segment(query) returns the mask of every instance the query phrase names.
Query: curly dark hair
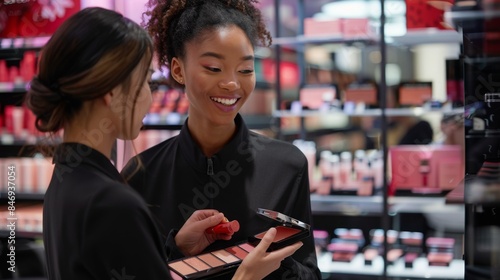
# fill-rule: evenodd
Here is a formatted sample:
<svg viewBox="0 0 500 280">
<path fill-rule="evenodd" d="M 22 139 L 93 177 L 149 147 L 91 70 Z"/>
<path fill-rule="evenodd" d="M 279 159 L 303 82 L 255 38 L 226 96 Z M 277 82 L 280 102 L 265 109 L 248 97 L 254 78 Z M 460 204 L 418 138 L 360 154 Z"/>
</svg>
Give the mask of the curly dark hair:
<svg viewBox="0 0 500 280">
<path fill-rule="evenodd" d="M 270 46 L 272 41 L 269 31 L 267 30 L 260 10 L 255 7 L 257 0 L 150 0 L 147 5 L 147 10 L 143 15 L 143 24 L 147 29 L 154 41 L 154 46 L 159 65 L 169 67 L 171 60 L 175 57 L 183 58 L 185 54 L 185 44 L 195 38 L 204 36 L 206 32 L 224 26 L 236 25 L 242 29 L 252 43 L 254 47 L 259 44 L 263 46 Z M 183 87 L 170 76 L 169 79 L 172 86 Z"/>
</svg>

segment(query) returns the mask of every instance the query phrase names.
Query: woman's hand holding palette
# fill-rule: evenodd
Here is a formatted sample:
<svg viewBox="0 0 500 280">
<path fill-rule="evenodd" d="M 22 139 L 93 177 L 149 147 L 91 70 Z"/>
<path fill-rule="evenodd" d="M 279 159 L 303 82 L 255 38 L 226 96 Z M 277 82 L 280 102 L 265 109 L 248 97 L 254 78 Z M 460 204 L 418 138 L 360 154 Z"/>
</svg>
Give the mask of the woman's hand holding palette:
<svg viewBox="0 0 500 280">
<path fill-rule="evenodd" d="M 227 248 L 205 253 L 198 255 L 172 261 L 168 263 L 173 279 L 193 279 L 213 277 L 232 272 L 238 267 L 249 253 L 260 243 L 267 231 L 267 230 L 248 238 L 249 242 L 236 244 Z M 296 243 L 309 235 L 310 230 L 310 226 L 302 222 L 275 211 L 258 208 L 258 214 L 274 220 L 280 224 L 276 226 L 276 234 L 272 242 L 267 249 L 268 252 L 277 250 Z M 237 220 L 229 221 L 226 219 L 217 225 L 209 228 L 204 232 L 207 234 L 217 234 L 230 235 L 239 230 L 239 224 Z"/>
</svg>

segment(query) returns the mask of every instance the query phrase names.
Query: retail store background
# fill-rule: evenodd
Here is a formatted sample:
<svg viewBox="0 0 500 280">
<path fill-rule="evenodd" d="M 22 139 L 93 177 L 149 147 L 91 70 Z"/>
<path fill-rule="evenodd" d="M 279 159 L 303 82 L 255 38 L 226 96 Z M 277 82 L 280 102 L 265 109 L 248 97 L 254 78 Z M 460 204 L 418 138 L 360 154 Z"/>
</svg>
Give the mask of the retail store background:
<svg viewBox="0 0 500 280">
<path fill-rule="evenodd" d="M 432 97 L 434 101 L 444 103 L 447 99 L 446 60 L 458 59 L 461 53 L 460 36 L 455 36 L 449 43 L 442 40 L 424 38 L 440 36 L 425 32 L 420 35 L 425 44 L 416 43 L 388 46 L 387 53 L 386 75 L 387 86 L 394 87 L 405 81 L 423 81 L 432 83 Z M 344 43 L 320 44 L 305 48 L 304 57 L 310 66 L 308 78 L 321 77 L 327 73 L 326 69 L 336 69 L 362 80 L 372 80 L 378 82 L 380 78 L 380 53 L 378 44 L 366 44 L 361 47 L 355 42 Z M 382 203 L 376 198 L 368 200 L 354 196 L 337 195 L 340 199 L 313 194 L 319 208 L 313 209 L 315 229 L 326 231 L 329 235 L 328 242 L 335 236 L 335 230 L 341 228 L 354 228 L 363 230 L 364 244 L 369 245 L 371 237 L 370 231 L 381 227 L 380 207 Z M 456 241 L 453 250 L 454 258 L 460 261 L 462 253 L 462 242 L 464 227 L 464 216 L 463 207 L 458 206 L 444 207 L 437 197 L 419 197 L 421 205 L 415 210 L 408 211 L 404 214 L 392 213 L 391 220 L 397 226 L 399 231 L 420 232 L 426 236 L 444 236 L 452 238 Z M 357 135 L 346 133 L 330 133 L 334 131 L 342 131 L 352 120 L 342 115 L 310 117 L 305 121 L 310 133 L 306 134 L 307 140 L 326 141 L 335 149 L 352 151 L 366 148 L 366 142 L 355 146 Z M 0 278 L 27 279 L 44 279 L 44 263 L 43 246 L 37 233 L 17 237 L 16 265 L 22 273 L 7 275 L 0 274 Z M 272 50 L 257 49 L 258 59 L 262 61 L 260 72 L 256 73 L 262 83 L 242 110 L 243 115 L 271 115 L 277 107 L 272 75 L 272 65 L 266 65 L 265 59 L 272 59 Z M 372 11 L 367 10 L 365 15 L 360 15 L 356 5 L 362 2 L 374 2 L 378 6 L 378 1 L 357 1 L 353 0 L 339 1 L 315 0 L 306 2 L 303 17 L 310 17 L 321 12 L 325 13 L 329 10 L 340 11 L 344 17 L 358 17 L 369 16 Z M 137 0 L 80 0 L 81 7 L 98 6 L 116 10 L 140 23 L 145 1 Z M 380 269 L 371 277 L 372 267 L 345 262 L 325 271 L 325 278 L 332 277 L 336 279 L 373 279 L 380 276 Z M 280 12 L 281 14 L 280 37 L 297 37 L 300 10 L 296 1 L 281 0 Z M 387 27 L 387 35 L 397 37 L 407 33 L 405 18 L 406 12 L 405 1 L 386 1 L 390 12 Z M 137 142 L 138 149 L 142 150 L 175 134 L 176 129 L 156 129 L 152 124 L 149 129 L 143 132 Z M 438 142 L 442 140 L 441 122 L 443 114 L 421 114 L 418 118 L 429 122 L 433 130 L 433 142 Z M 282 94 L 284 99 L 299 100 L 299 85 L 296 79 L 287 79 L 285 74 Z M 269 29 L 274 32 L 275 0 L 262 0 L 260 4 L 263 14 L 269 18 Z M 120 141 L 117 151 L 127 151 L 116 155 L 117 168 L 121 167 L 131 155 L 131 148 Z M 43 196 L 34 196 L 26 195 L 25 203 L 34 205 L 26 211 L 39 213 Z M 300 122 L 293 118 L 289 120 L 281 120 L 281 129 L 299 129 Z M 358 120 L 362 129 L 373 129 L 372 117 L 363 117 Z M 0 159 L 10 157 L 12 148 L 2 142 L 0 149 Z M 255 125 L 255 130 L 276 137 L 276 129 L 269 129 L 260 125 Z M 0 256 L 0 270 L 5 271 L 7 264 L 3 250 Z M 292 61 L 297 58 L 287 50 L 283 52 L 283 60 Z M 289 69 L 288 75 L 296 77 L 300 72 L 293 63 Z M 301 137 L 298 132 L 285 135 L 284 140 L 291 141 Z M 378 147 L 379 135 L 371 139 L 374 143 L 371 149 Z M 341 6 L 325 8 L 333 2 L 341 3 Z M 320 163 L 319 149 L 313 164 Z M 324 254 L 320 260 L 325 263 L 324 259 L 332 257 Z M 330 212 L 329 206 L 340 208 Z M 4 251 L 7 245 L 2 241 L 2 246 Z M 332 198 L 334 202 L 325 202 L 324 201 Z M 317 77 L 310 73 L 317 71 Z M 7 204 L 2 199 L 2 207 Z M 319 206 L 330 205 L 324 209 Z M 349 2 L 352 7 L 344 6 Z M 371 206 L 377 208 L 373 212 Z M 458 279 L 452 276 L 448 279 Z M 343 270 L 342 265 L 348 268 Z"/>
</svg>

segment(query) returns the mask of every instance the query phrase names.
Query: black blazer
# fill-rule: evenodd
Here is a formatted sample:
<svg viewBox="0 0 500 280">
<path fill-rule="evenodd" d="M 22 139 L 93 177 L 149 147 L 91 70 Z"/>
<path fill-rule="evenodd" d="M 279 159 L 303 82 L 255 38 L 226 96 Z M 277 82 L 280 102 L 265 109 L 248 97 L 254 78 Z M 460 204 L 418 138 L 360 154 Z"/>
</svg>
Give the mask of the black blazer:
<svg viewBox="0 0 500 280">
<path fill-rule="evenodd" d="M 163 279 L 171 279 L 165 261 L 164 242 L 143 200 L 134 190 L 124 183 L 120 175 L 108 158 L 99 152 L 81 144 L 63 143 L 57 149 L 54 156 L 55 169 L 44 200 L 43 225 L 44 230 L 43 235 L 48 268 L 49 280 L 108 279 Z"/>
</svg>

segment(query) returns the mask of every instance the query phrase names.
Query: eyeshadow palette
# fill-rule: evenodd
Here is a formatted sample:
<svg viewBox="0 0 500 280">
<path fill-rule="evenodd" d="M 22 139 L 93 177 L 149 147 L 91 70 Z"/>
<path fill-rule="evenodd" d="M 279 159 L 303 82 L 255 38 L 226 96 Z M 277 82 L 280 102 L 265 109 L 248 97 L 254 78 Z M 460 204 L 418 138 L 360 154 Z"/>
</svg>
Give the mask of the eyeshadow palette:
<svg viewBox="0 0 500 280">
<path fill-rule="evenodd" d="M 227 248 L 217 250 L 193 256 L 170 261 L 167 265 L 171 271 L 171 275 L 174 280 L 189 279 L 206 279 L 219 277 L 224 274 L 235 271 L 247 255 L 251 252 L 264 236 L 266 232 L 262 232 L 249 238 L 249 242 L 240 243 Z M 301 240 L 309 235 L 310 227 L 304 223 L 278 212 L 259 208 L 257 214 L 273 219 L 281 224 L 275 227 L 277 232 L 273 242 L 267 251 L 275 250 L 292 244 Z"/>
<path fill-rule="evenodd" d="M 173 279 L 195 279 L 202 278 L 206 279 L 212 277 L 218 276 L 235 270 L 243 260 L 255 247 L 248 243 L 245 243 L 237 245 L 231 247 L 210 252 L 195 256 L 175 260 L 168 263 Z"/>
</svg>

